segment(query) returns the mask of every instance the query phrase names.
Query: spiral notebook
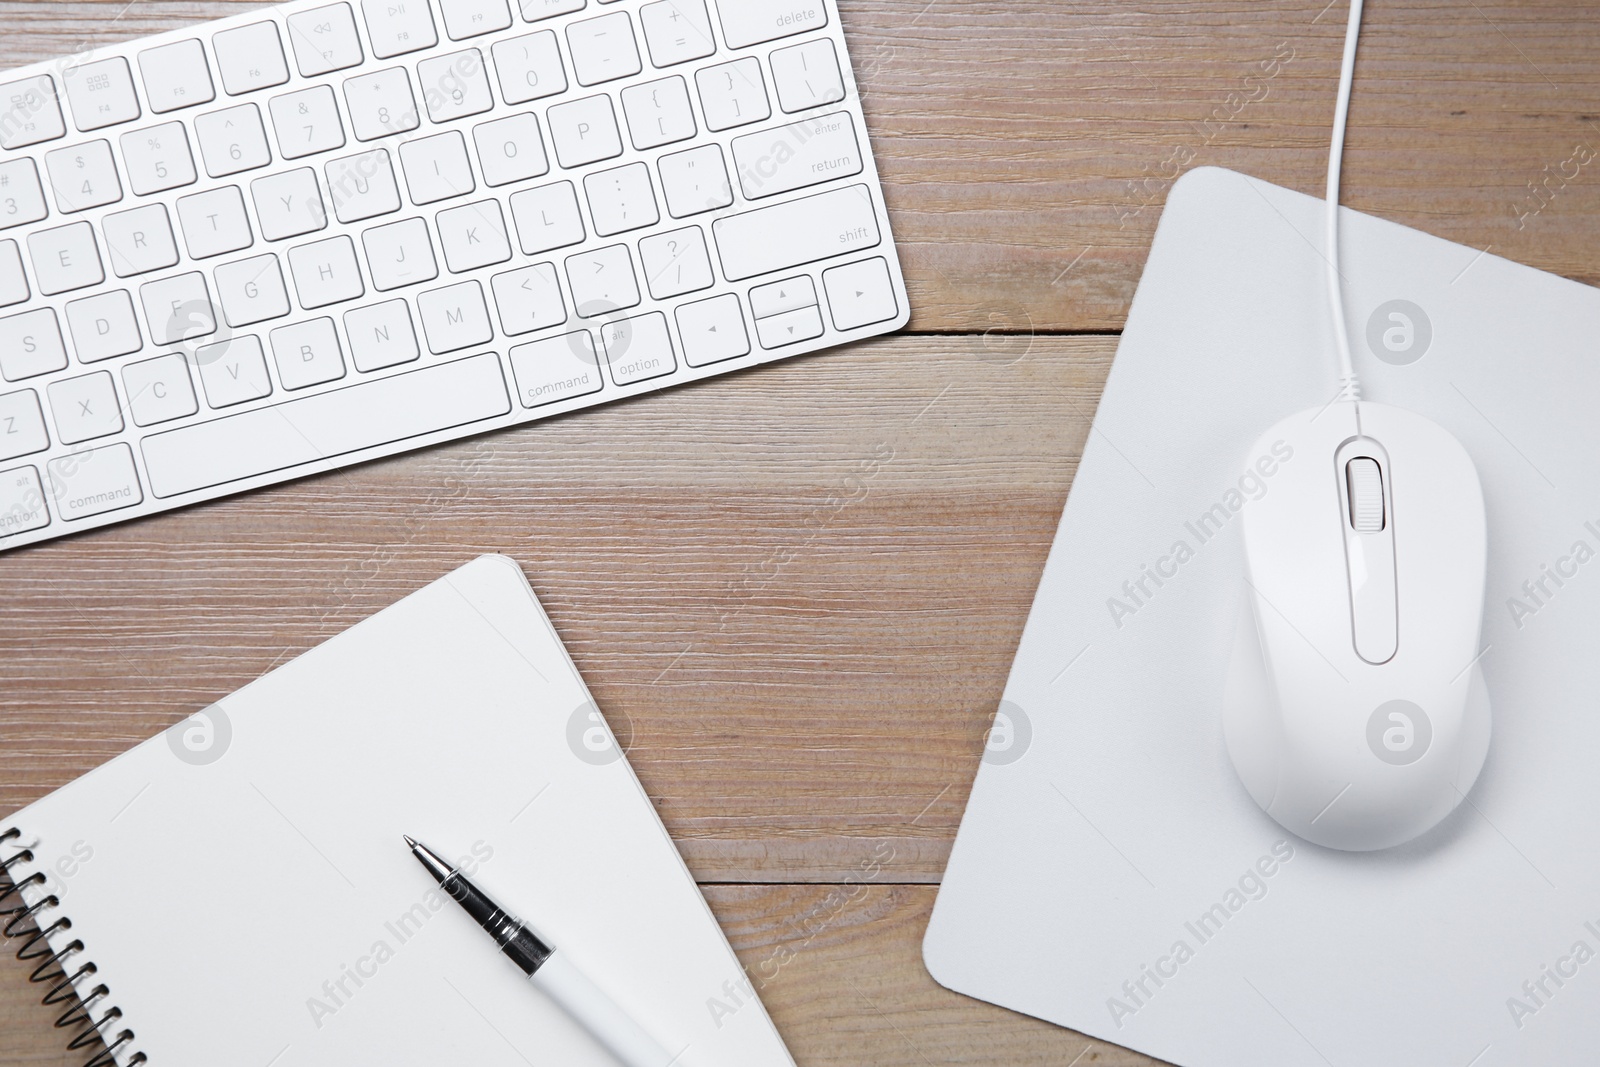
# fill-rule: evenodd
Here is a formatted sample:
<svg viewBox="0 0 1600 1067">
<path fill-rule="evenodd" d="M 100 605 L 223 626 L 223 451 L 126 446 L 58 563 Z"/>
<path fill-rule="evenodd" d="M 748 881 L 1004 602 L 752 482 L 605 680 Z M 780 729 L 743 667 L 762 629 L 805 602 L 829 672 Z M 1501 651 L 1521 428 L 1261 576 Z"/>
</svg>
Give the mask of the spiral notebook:
<svg viewBox="0 0 1600 1067">
<path fill-rule="evenodd" d="M 479 886 L 525 917 L 688 1067 L 793 1065 L 789 1054 L 519 568 L 505 557 L 485 555 L 0 823 L 0 860 L 24 856 L 10 867 L 50 944 L 68 975 L 84 973 L 75 986 L 104 1032 L 118 1064 L 164 1067 L 471 1064 L 475 1067 L 612 1066 L 607 1053 L 528 982 L 460 908 L 441 898 L 400 838 L 408 832 L 468 867 Z"/>
</svg>

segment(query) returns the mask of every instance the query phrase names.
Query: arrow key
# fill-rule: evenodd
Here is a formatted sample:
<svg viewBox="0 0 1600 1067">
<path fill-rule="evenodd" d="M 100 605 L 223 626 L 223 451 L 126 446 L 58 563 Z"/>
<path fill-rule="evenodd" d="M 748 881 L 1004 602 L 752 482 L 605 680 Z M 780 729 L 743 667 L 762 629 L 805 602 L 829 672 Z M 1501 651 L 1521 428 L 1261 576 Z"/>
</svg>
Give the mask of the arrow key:
<svg viewBox="0 0 1600 1067">
<path fill-rule="evenodd" d="M 775 349 L 821 336 L 824 332 L 824 325 L 818 307 L 813 305 L 792 311 L 757 319 L 757 332 L 763 348 Z"/>
<path fill-rule="evenodd" d="M 690 367 L 698 367 L 749 354 L 750 344 L 737 295 L 730 293 L 680 306 L 675 313 L 686 361 Z"/>
</svg>

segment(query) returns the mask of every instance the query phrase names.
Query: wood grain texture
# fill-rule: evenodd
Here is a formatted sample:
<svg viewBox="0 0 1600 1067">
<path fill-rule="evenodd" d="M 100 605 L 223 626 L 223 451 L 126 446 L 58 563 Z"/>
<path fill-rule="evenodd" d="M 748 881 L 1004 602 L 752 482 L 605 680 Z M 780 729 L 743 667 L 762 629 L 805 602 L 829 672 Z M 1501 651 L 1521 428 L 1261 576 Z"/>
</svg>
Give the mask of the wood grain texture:
<svg viewBox="0 0 1600 1067">
<path fill-rule="evenodd" d="M 1213 163 L 1319 193 L 1343 17 L 1323 0 L 1082 0 L 841 0 L 914 305 L 913 335 L 868 344 L 0 557 L 0 813 L 14 810 L 485 550 L 521 561 L 723 922 L 751 970 L 786 959 L 762 995 L 802 1064 L 1143 1064 L 1151 1061 L 938 989 L 920 966 L 919 940 L 1020 630 L 1114 350 L 1121 328 L 1168 188 L 1181 171 Z M 1345 201 L 1354 207 L 1583 281 L 1600 281 L 1600 182 L 1591 163 L 1571 172 L 1575 149 L 1600 148 L 1600 8 L 1573 0 L 1388 0 L 1370 6 L 1352 114 Z M 0 2 L 0 65 L 20 64 L 256 7 L 222 0 L 79 0 L 73 3 Z M 16 965 L 0 966 L 0 1062 L 33 1067 L 76 1064 Z M 892 850 L 877 884 L 839 910 L 837 887 L 877 848 Z"/>
</svg>

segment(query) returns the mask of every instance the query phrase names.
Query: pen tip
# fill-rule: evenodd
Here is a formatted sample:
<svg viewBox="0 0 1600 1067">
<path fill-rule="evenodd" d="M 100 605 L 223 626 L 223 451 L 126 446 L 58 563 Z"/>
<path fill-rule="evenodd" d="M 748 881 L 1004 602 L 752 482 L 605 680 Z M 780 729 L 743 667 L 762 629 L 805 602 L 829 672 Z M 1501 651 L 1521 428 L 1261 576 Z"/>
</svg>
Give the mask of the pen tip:
<svg viewBox="0 0 1600 1067">
<path fill-rule="evenodd" d="M 413 838 L 408 835 L 402 835 L 404 840 L 408 847 L 414 849 L 418 847 L 418 842 Z"/>
</svg>

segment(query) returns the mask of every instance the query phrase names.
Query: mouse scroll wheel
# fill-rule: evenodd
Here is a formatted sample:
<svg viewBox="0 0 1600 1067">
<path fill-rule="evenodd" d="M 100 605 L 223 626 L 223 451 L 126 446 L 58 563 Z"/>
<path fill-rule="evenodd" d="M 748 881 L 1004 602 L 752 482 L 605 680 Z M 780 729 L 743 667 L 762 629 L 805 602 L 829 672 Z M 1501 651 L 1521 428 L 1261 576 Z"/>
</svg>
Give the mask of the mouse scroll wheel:
<svg viewBox="0 0 1600 1067">
<path fill-rule="evenodd" d="M 1357 457 L 1347 463 L 1347 473 L 1350 520 L 1353 529 L 1359 533 L 1377 533 L 1385 528 L 1385 508 L 1383 483 L 1381 469 L 1376 460 L 1368 457 Z"/>
</svg>

